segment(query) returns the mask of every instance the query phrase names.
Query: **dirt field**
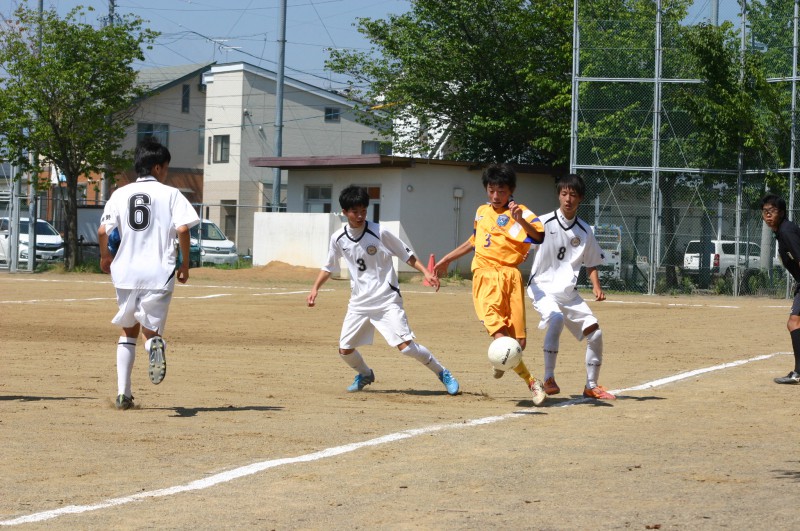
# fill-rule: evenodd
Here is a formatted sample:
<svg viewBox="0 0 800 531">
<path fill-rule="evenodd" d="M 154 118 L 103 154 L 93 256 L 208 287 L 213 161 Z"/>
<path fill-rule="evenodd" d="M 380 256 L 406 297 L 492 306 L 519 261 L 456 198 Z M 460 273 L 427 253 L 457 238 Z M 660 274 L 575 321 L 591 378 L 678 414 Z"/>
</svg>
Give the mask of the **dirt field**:
<svg viewBox="0 0 800 531">
<path fill-rule="evenodd" d="M 167 378 L 158 387 L 150 384 L 141 340 L 133 380 L 136 410 L 116 411 L 115 343 L 120 332 L 109 322 L 116 310 L 111 280 L 105 275 L 0 274 L 0 524 L 31 528 L 114 529 L 172 528 L 227 529 L 786 529 L 795 527 L 800 487 L 800 387 L 774 385 L 771 379 L 793 368 L 786 319 L 789 301 L 775 299 L 609 295 L 609 301 L 592 304 L 604 330 L 605 360 L 600 382 L 621 395 L 614 403 L 583 401 L 583 346 L 564 333 L 557 375 L 563 393 L 534 409 L 525 386 L 515 374 L 494 381 L 485 354 L 489 341 L 473 312 L 468 284 L 444 286 L 438 294 L 414 281 L 401 285 L 410 321 L 417 336 L 459 379 L 464 393 L 451 398 L 431 372 L 387 346 L 378 335 L 375 345 L 361 349 L 378 380 L 361 393 L 345 393 L 355 374 L 336 355 L 337 339 L 350 288 L 346 281 L 329 281 L 312 309 L 304 300 L 317 271 L 274 266 L 240 271 L 192 270 L 189 285 L 177 287 L 165 336 L 169 344 Z M 536 376 L 542 373 L 538 315 L 529 308 L 529 347 L 524 357 Z"/>
</svg>

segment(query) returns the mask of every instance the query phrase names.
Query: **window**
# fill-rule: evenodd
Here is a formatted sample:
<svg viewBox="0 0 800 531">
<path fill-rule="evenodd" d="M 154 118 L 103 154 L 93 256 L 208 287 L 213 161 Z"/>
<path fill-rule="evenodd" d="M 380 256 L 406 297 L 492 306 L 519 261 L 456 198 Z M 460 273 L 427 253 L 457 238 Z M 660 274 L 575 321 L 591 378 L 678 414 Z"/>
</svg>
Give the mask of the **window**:
<svg viewBox="0 0 800 531">
<path fill-rule="evenodd" d="M 213 138 L 213 163 L 225 163 L 229 162 L 230 140 L 230 135 L 215 135 Z"/>
<path fill-rule="evenodd" d="M 137 144 L 147 138 L 152 137 L 166 147 L 169 147 L 169 125 L 167 124 L 141 122 L 137 124 Z"/>
<path fill-rule="evenodd" d="M 369 154 L 392 155 L 392 146 L 390 142 L 372 141 L 362 141 L 361 148 L 361 154 Z"/>
<path fill-rule="evenodd" d="M 198 126 L 198 154 L 203 156 L 204 152 L 205 132 L 205 128 L 203 124 Z"/>
<path fill-rule="evenodd" d="M 327 123 L 339 123 L 341 116 L 341 109 L 337 107 L 325 107 L 324 121 Z"/>
<path fill-rule="evenodd" d="M 305 212 L 312 213 L 330 213 L 332 210 L 332 186 L 328 185 L 311 185 L 305 187 Z"/>
<path fill-rule="evenodd" d="M 182 113 L 189 113 L 190 105 L 190 86 L 191 85 L 187 84 L 182 85 L 181 110 Z"/>
</svg>

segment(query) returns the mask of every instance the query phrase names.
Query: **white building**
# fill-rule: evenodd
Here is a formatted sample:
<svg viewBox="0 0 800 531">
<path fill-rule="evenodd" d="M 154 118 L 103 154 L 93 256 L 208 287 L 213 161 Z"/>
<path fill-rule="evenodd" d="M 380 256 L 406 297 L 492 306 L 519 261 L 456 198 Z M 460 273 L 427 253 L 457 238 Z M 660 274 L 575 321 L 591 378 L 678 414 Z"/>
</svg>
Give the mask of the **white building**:
<svg viewBox="0 0 800 531">
<path fill-rule="evenodd" d="M 379 222 L 412 246 L 426 266 L 432 253 L 439 258 L 469 238 L 472 233 L 475 210 L 488 199 L 481 179 L 483 167 L 474 163 L 374 155 L 345 157 L 312 157 L 254 158 L 249 161 L 255 167 L 279 167 L 289 172 L 287 213 L 255 213 L 254 265 L 264 265 L 274 260 L 305 267 L 319 267 L 325 260 L 330 235 L 345 222 L 337 199 L 342 189 L 352 184 L 368 187 L 371 199 L 368 214 L 369 221 Z M 521 165 L 515 167 L 517 174 L 516 200 L 541 215 L 558 207 L 553 169 Z M 450 267 L 465 276 L 470 274 L 471 255 L 467 255 Z M 413 271 L 408 265 L 395 263 L 395 267 L 402 272 Z"/>
<path fill-rule="evenodd" d="M 233 239 L 242 254 L 253 247 L 253 213 L 271 208 L 274 169 L 251 166 L 248 161 L 254 157 L 275 157 L 277 73 L 241 62 L 213 66 L 203 77 L 206 88 L 206 150 L 203 194 L 204 216 L 218 223 L 229 238 Z M 352 102 L 337 93 L 285 77 L 283 95 L 282 156 L 356 155 L 378 151 L 379 140 L 370 128 L 356 121 Z M 282 204 L 293 194 L 286 182 L 292 179 L 284 172 L 282 176 Z"/>
</svg>

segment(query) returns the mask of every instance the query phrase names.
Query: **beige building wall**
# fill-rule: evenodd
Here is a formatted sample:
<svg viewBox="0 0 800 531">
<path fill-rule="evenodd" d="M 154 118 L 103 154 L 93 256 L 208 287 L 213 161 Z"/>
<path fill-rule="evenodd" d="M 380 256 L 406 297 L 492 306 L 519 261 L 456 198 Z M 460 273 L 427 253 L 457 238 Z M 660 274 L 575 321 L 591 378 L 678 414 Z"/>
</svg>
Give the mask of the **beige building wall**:
<svg viewBox="0 0 800 531">
<path fill-rule="evenodd" d="M 211 219 L 220 225 L 242 253 L 253 248 L 253 214 L 271 208 L 272 190 L 275 174 L 272 168 L 253 167 L 248 164 L 251 157 L 275 156 L 276 120 L 276 73 L 244 63 L 214 65 L 204 78 L 207 86 L 207 143 L 215 135 L 230 135 L 230 162 L 216 163 L 206 157 L 204 200 Z M 282 149 L 283 156 L 360 154 L 362 142 L 375 139 L 370 129 L 356 122 L 351 103 L 338 94 L 291 79 L 285 79 L 284 90 Z M 340 109 L 339 122 L 325 122 L 325 109 L 331 107 Z M 284 170 L 281 177 L 283 202 L 287 200 L 289 176 Z M 232 204 L 236 211 L 235 220 L 231 222 Z M 227 222 L 221 218 L 227 214 Z"/>
</svg>

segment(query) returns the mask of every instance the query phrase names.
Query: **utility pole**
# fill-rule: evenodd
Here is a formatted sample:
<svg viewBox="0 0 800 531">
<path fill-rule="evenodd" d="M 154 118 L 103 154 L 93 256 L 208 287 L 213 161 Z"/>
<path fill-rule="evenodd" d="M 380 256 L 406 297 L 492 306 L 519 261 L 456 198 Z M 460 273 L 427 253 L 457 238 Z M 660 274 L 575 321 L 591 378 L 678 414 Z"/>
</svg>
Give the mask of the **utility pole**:
<svg viewBox="0 0 800 531">
<path fill-rule="evenodd" d="M 29 272 L 35 271 L 36 265 L 36 225 L 38 218 L 37 198 L 36 187 L 38 183 L 38 173 L 29 172 L 28 211 L 28 255 L 27 268 Z M 38 22 L 37 49 L 37 53 L 41 54 L 43 39 L 43 0 L 38 0 L 38 12 L 39 18 Z M 35 150 L 31 155 L 33 157 L 34 167 L 37 165 L 39 154 Z"/>
<path fill-rule="evenodd" d="M 282 157 L 282 146 L 284 83 L 284 69 L 286 34 L 286 18 L 287 0 L 281 0 L 279 20 L 278 55 L 278 65 L 276 81 L 276 103 L 275 126 L 275 136 L 274 143 L 275 157 Z M 281 186 L 281 167 L 274 168 L 273 185 L 272 212 L 280 212 Z"/>
<path fill-rule="evenodd" d="M 103 205 L 108 199 L 110 194 L 109 189 L 110 189 L 108 181 L 109 176 L 108 168 L 106 167 L 103 172 L 100 185 L 100 196 L 99 200 Z M 114 25 L 115 15 L 115 0 L 109 0 L 108 9 L 108 16 L 106 24 L 108 26 Z M 111 116 L 106 119 L 109 123 L 111 120 Z"/>
</svg>

